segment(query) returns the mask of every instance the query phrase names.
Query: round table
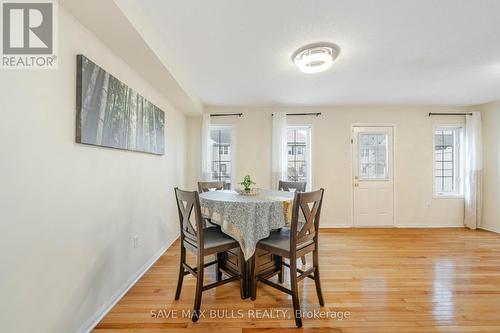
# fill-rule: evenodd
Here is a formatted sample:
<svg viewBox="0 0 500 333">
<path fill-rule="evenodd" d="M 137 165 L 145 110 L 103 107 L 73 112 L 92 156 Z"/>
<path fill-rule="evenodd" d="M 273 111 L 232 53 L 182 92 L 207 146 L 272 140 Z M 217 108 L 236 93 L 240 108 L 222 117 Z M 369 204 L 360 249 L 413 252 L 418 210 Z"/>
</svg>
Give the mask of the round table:
<svg viewBox="0 0 500 333">
<path fill-rule="evenodd" d="M 272 190 L 256 189 L 257 195 L 253 196 L 242 195 L 235 191 L 226 190 L 220 191 L 211 191 L 200 194 L 200 202 L 203 216 L 208 218 L 214 223 L 220 225 L 222 231 L 238 241 L 242 250 L 245 260 L 249 260 L 254 255 L 257 243 L 260 240 L 268 237 L 271 231 L 277 229 L 284 227 L 291 219 L 291 208 L 293 201 L 294 193 L 290 192 Z"/>
<path fill-rule="evenodd" d="M 244 276 L 244 296 L 249 298 L 252 287 L 252 272 L 270 271 L 279 272 L 282 264 L 282 258 L 262 250 L 255 256 L 256 246 L 259 240 L 267 238 L 272 230 L 284 227 L 291 219 L 291 210 L 295 193 L 280 191 L 257 189 L 257 196 L 246 196 L 230 190 L 204 192 L 200 194 L 200 203 L 203 215 L 211 220 L 211 222 L 220 225 L 222 231 L 238 241 L 244 257 L 244 262 L 239 261 L 238 249 L 231 250 L 218 255 L 218 259 L 221 263 L 220 268 L 233 274 L 237 274 L 242 271 Z"/>
</svg>

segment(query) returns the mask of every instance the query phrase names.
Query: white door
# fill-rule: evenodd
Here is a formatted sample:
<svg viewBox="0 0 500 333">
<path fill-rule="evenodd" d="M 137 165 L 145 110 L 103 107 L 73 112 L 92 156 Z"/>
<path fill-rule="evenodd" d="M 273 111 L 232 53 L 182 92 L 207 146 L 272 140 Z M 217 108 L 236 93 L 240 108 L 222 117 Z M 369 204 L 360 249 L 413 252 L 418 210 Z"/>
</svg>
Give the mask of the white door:
<svg viewBox="0 0 500 333">
<path fill-rule="evenodd" d="M 393 127 L 353 127 L 352 133 L 353 169 L 353 226 L 393 226 L 394 222 L 393 215 L 394 200 L 393 183 Z"/>
</svg>

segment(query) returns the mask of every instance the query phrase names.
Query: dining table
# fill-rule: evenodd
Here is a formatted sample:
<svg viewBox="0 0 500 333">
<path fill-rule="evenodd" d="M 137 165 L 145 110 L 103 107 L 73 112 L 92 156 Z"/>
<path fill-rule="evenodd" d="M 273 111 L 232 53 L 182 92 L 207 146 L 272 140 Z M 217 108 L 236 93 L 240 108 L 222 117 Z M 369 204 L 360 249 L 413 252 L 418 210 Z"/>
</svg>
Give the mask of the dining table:
<svg viewBox="0 0 500 333">
<path fill-rule="evenodd" d="M 220 262 L 219 267 L 231 274 L 238 274 L 243 271 L 245 285 L 245 297 L 249 297 L 252 280 L 251 276 L 255 272 L 269 271 L 271 273 L 277 273 L 281 268 L 282 258 L 256 249 L 257 242 L 268 237 L 272 231 L 285 227 L 291 222 L 292 207 L 295 193 L 291 192 L 263 189 L 254 189 L 250 196 L 242 191 L 227 190 L 209 191 L 199 194 L 202 214 L 205 218 L 209 219 L 211 223 L 220 226 L 221 231 L 235 239 L 239 243 L 240 248 L 224 252 L 217 258 Z M 241 257 L 237 251 L 242 251 L 244 262 Z"/>
</svg>

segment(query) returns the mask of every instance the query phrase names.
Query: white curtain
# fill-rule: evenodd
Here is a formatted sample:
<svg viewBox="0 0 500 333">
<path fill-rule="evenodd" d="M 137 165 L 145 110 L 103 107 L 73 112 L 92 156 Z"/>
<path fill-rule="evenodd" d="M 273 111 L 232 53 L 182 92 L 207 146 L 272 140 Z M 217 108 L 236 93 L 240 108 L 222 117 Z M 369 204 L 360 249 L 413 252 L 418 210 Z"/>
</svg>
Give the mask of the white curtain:
<svg viewBox="0 0 500 333">
<path fill-rule="evenodd" d="M 286 113 L 282 112 L 275 112 L 273 117 L 272 136 L 272 188 L 277 190 L 279 181 L 287 179 L 287 120 Z"/>
<path fill-rule="evenodd" d="M 202 150 L 201 154 L 202 156 L 202 179 L 205 181 L 211 181 L 211 175 L 212 153 L 211 155 L 212 145 L 210 135 L 210 114 L 204 114 L 202 122 L 202 134 L 201 132 Z"/>
<path fill-rule="evenodd" d="M 481 116 L 480 112 L 473 112 L 472 115 L 466 115 L 465 143 L 465 168 L 464 189 L 465 205 L 464 224 L 469 228 L 474 229 L 480 226 L 482 213 L 482 151 Z"/>
</svg>

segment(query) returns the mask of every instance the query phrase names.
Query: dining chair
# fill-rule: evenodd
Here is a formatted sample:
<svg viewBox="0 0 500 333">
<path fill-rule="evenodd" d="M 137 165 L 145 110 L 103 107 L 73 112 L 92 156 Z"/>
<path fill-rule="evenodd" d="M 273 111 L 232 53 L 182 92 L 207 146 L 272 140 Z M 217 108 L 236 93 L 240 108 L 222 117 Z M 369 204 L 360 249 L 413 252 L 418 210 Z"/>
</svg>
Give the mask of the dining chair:
<svg viewBox="0 0 500 333">
<path fill-rule="evenodd" d="M 242 298 L 244 298 L 244 276 L 242 270 L 237 274 L 230 274 L 226 271 L 229 277 L 223 280 L 219 279 L 220 267 L 217 266 L 218 281 L 204 286 L 204 269 L 219 262 L 216 260 L 206 263 L 204 261 L 206 255 L 215 255 L 236 248 L 240 248 L 238 242 L 217 228 L 203 228 L 204 225 L 200 207 L 199 194 L 195 191 L 185 191 L 181 190 L 176 187 L 175 191 L 180 223 L 180 258 L 178 282 L 175 296 L 175 300 L 179 299 L 182 287 L 184 276 L 191 273 L 196 279 L 196 288 L 192 321 L 195 322 L 199 319 L 200 308 L 201 304 L 202 292 L 236 280 L 240 280 L 240 293 Z M 186 263 L 186 250 L 190 251 L 197 256 L 197 267 L 192 267 Z M 194 223 L 192 218 L 194 215 Z"/>
<path fill-rule="evenodd" d="M 280 179 L 278 186 L 279 191 L 284 191 L 291 192 L 292 189 L 296 190 L 294 191 L 305 192 L 306 188 L 307 182 L 301 182 L 285 181 L 281 181 Z M 302 256 L 301 259 L 302 265 L 306 265 L 306 260 L 305 256 Z"/>
<path fill-rule="evenodd" d="M 199 193 L 202 193 L 210 191 L 211 189 L 220 190 L 224 190 L 226 185 L 227 184 L 223 181 L 208 181 L 204 182 L 198 182 L 198 189 Z M 211 225 L 208 226 L 214 227 L 218 227 L 219 229 L 219 226 L 211 221 L 212 220 L 208 218 L 204 219 Z"/>
<path fill-rule="evenodd" d="M 278 186 L 278 190 L 284 191 L 291 192 L 290 190 L 293 189 L 300 192 L 305 192 L 306 190 L 306 188 L 307 182 L 301 182 L 285 181 L 281 181 L 280 179 Z"/>
<path fill-rule="evenodd" d="M 292 296 L 292 300 L 296 325 L 298 328 L 302 327 L 302 320 L 300 314 L 300 306 L 298 292 L 298 283 L 307 277 L 314 280 L 318 299 L 321 306 L 325 306 L 322 294 L 320 282 L 318 242 L 320 216 L 323 198 L 324 188 L 313 192 L 296 192 L 294 199 L 292 211 L 292 219 L 290 227 L 272 232 L 270 236 L 257 244 L 257 248 L 282 257 L 289 259 L 289 265 L 283 262 L 281 269 L 285 266 L 289 268 L 291 289 L 286 288 L 269 280 L 269 278 L 276 274 L 276 270 L 265 271 L 258 274 L 255 273 L 255 265 L 252 269 L 252 283 L 251 298 L 255 301 L 257 288 L 257 282 L 261 282 L 275 288 Z M 313 262 L 313 266 L 305 271 L 298 269 L 296 261 L 297 257 L 304 255 L 312 251 Z M 302 212 L 305 221 L 299 222 L 299 216 Z"/>
<path fill-rule="evenodd" d="M 220 190 L 224 190 L 226 185 L 224 181 L 209 181 L 205 182 L 198 182 L 198 187 L 199 193 L 207 192 L 211 189 Z"/>
</svg>

